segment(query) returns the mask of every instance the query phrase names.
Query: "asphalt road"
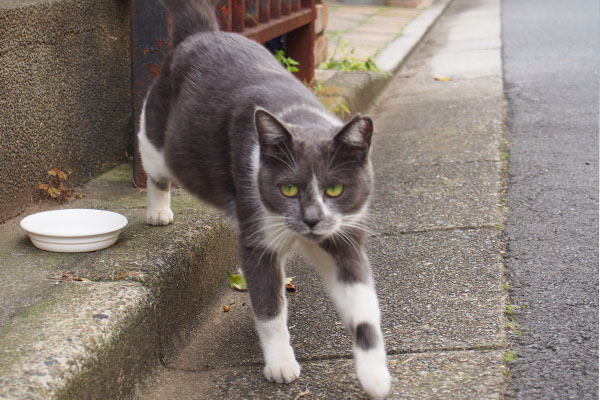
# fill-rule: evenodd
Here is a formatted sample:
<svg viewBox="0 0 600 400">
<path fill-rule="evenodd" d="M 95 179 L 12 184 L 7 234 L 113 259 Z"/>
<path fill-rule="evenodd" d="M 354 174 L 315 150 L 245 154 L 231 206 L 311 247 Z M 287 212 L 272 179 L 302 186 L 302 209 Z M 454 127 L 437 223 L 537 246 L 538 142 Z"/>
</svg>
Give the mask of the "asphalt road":
<svg viewBox="0 0 600 400">
<path fill-rule="evenodd" d="M 524 333 L 515 339 L 518 356 L 511 369 L 512 382 L 508 390 L 508 396 L 519 399 L 598 399 L 598 135 L 599 5 L 595 0 L 568 2 L 560 0 L 502 0 L 502 11 L 504 82 L 508 103 L 508 139 L 510 143 L 507 234 L 509 252 L 508 261 L 512 303 L 520 307 L 515 316 Z"/>
</svg>

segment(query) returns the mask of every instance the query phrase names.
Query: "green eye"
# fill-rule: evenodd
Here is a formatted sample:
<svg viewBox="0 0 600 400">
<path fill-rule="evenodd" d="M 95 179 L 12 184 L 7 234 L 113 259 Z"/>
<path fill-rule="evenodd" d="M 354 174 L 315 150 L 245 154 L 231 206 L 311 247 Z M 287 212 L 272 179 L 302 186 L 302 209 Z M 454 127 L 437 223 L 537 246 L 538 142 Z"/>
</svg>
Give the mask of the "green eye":
<svg viewBox="0 0 600 400">
<path fill-rule="evenodd" d="M 326 189 L 326 194 L 331 197 L 336 197 L 340 195 L 343 191 L 343 184 L 332 184 L 334 185 L 329 185 Z"/>
<path fill-rule="evenodd" d="M 298 187 L 292 184 L 283 184 L 279 187 L 281 187 L 281 191 L 285 196 L 289 197 L 293 197 L 297 195 L 299 191 Z"/>
</svg>

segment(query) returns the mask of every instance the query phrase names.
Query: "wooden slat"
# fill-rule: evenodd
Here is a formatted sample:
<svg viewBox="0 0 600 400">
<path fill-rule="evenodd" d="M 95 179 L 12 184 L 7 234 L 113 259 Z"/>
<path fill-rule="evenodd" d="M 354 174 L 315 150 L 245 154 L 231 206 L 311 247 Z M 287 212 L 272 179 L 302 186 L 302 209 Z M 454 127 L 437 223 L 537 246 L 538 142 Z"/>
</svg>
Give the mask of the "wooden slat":
<svg viewBox="0 0 600 400">
<path fill-rule="evenodd" d="M 270 18 L 270 4 L 271 0 L 258 0 L 259 2 L 259 10 L 258 19 L 259 23 L 264 23 L 269 22 Z"/>
<path fill-rule="evenodd" d="M 242 32 L 245 28 L 245 0 L 232 0 L 232 30 L 235 32 Z"/>
<path fill-rule="evenodd" d="M 259 17 L 258 12 L 258 6 L 259 0 L 246 0 L 244 17 L 245 15 L 245 27 L 254 27 L 258 25 L 258 21 Z"/>
<path fill-rule="evenodd" d="M 232 31 L 232 19 L 231 10 L 232 6 L 231 1 L 233 0 L 218 0 L 216 6 L 216 13 L 219 24 L 220 30 L 225 31 Z"/>
<path fill-rule="evenodd" d="M 291 0 L 281 0 L 281 15 L 290 15 L 291 11 Z"/>
<path fill-rule="evenodd" d="M 273 19 L 279 18 L 281 15 L 281 0 L 271 0 L 270 3 L 270 17 Z"/>
<path fill-rule="evenodd" d="M 300 9 L 300 0 L 291 0 L 291 10 L 292 12 L 297 11 Z"/>
<path fill-rule="evenodd" d="M 283 16 L 276 20 L 272 20 L 268 23 L 262 24 L 256 27 L 246 29 L 241 33 L 247 37 L 258 42 L 263 43 L 274 38 L 294 30 L 304 25 L 310 24 L 314 19 L 314 9 L 301 9 L 300 11 L 293 13 L 288 16 Z"/>
</svg>

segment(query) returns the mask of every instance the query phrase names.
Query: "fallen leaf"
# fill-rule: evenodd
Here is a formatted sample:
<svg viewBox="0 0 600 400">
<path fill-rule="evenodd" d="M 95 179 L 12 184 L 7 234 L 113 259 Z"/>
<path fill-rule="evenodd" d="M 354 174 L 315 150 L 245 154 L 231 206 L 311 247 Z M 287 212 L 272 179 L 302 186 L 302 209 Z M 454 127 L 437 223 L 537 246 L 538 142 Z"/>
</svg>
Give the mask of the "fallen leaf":
<svg viewBox="0 0 600 400">
<path fill-rule="evenodd" d="M 89 279 L 83 278 L 77 275 L 70 271 L 63 271 L 60 277 L 58 277 L 57 281 L 60 282 L 69 282 L 76 281 L 87 282 L 91 282 Z"/>
<path fill-rule="evenodd" d="M 297 289 L 297 286 L 291 283 L 287 283 L 286 286 L 286 290 L 287 292 L 292 294 L 296 293 Z"/>
<path fill-rule="evenodd" d="M 45 184 L 39 184 L 38 188 L 41 190 L 47 191 L 49 189 L 49 185 Z"/>
<path fill-rule="evenodd" d="M 311 393 L 308 389 L 298 394 L 294 399 L 295 400 L 297 400 Z"/>
<path fill-rule="evenodd" d="M 439 81 L 443 82 L 447 82 L 451 80 L 451 78 L 447 76 L 442 76 L 434 75 L 433 79 Z"/>
<path fill-rule="evenodd" d="M 294 277 L 289 277 L 284 279 L 286 291 L 291 294 L 292 294 L 296 293 L 297 289 L 297 286 L 292 283 L 292 281 Z"/>
<path fill-rule="evenodd" d="M 247 290 L 247 286 L 246 281 L 243 275 L 237 275 L 233 274 L 229 271 L 227 271 L 227 273 L 229 280 L 230 287 L 241 291 L 245 291 Z"/>
<path fill-rule="evenodd" d="M 48 194 L 53 198 L 57 198 L 61 193 L 59 189 L 53 187 L 49 187 L 47 190 Z"/>
</svg>

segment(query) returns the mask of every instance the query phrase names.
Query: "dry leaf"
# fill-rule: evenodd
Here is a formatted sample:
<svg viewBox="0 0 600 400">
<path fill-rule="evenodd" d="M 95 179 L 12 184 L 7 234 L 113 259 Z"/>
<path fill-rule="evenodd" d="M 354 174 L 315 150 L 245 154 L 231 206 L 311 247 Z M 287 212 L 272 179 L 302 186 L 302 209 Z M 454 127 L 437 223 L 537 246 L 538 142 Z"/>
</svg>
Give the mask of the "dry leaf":
<svg viewBox="0 0 600 400">
<path fill-rule="evenodd" d="M 443 82 L 447 82 L 451 80 L 451 78 L 447 76 L 442 76 L 434 75 L 433 79 L 439 81 Z"/>
<path fill-rule="evenodd" d="M 53 187 L 51 187 L 47 189 L 48 194 L 53 198 L 57 198 L 61 194 L 60 190 Z"/>
</svg>

